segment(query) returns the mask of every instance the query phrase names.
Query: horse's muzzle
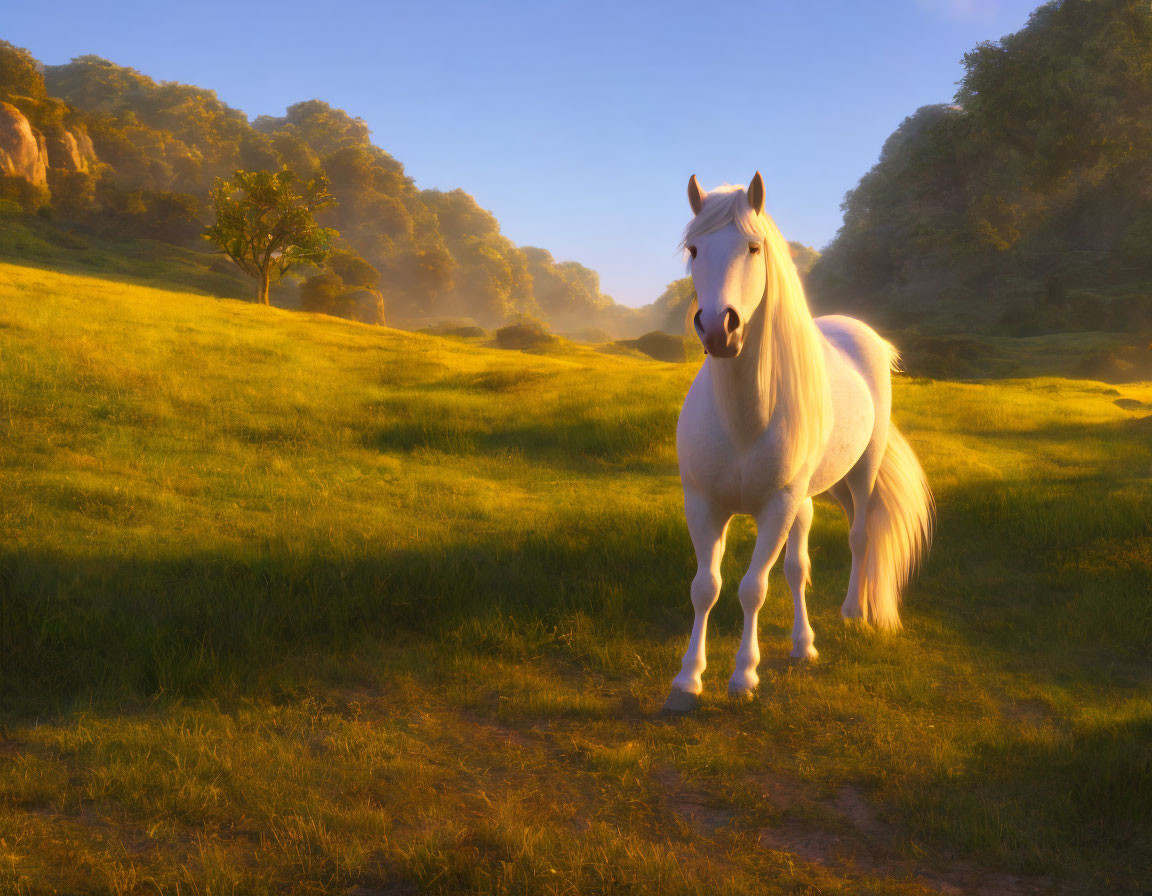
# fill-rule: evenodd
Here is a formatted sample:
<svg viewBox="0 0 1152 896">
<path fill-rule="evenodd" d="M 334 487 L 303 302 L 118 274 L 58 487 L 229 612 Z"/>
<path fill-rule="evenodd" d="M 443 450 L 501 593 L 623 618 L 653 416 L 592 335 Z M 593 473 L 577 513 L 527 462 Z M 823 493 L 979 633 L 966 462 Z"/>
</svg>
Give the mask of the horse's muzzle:
<svg viewBox="0 0 1152 896">
<path fill-rule="evenodd" d="M 694 318 L 694 326 L 706 352 L 716 358 L 735 358 L 741 350 L 744 332 L 741 319 L 733 307 L 728 306 L 718 314 L 710 315 L 706 321 L 702 310 L 698 310 Z"/>
</svg>

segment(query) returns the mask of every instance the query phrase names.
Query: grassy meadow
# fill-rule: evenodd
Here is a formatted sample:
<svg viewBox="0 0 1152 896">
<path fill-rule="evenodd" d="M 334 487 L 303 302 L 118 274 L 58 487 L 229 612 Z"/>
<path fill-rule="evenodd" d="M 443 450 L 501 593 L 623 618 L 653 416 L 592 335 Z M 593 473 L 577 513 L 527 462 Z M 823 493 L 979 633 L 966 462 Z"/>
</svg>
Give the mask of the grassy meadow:
<svg viewBox="0 0 1152 896">
<path fill-rule="evenodd" d="M 675 416 L 696 364 L 665 364 L 562 342 L 538 355 L 377 328 L 99 276 L 0 263 L 0 893 L 359 894 L 1142 893 L 1152 885 L 1152 387 L 1040 378 L 990 382 L 897 381 L 896 418 L 923 460 L 940 506 L 937 543 L 894 635 L 845 626 L 838 617 L 850 560 L 841 512 L 821 501 L 813 530 L 810 608 L 821 660 L 790 666 L 791 599 L 777 570 L 762 617 L 760 699 L 732 704 L 724 695 L 742 621 L 734 590 L 752 549 L 751 523 L 733 524 L 721 601 L 713 615 L 704 708 L 687 719 L 657 715 L 689 633 L 692 560 L 675 469 Z"/>
</svg>

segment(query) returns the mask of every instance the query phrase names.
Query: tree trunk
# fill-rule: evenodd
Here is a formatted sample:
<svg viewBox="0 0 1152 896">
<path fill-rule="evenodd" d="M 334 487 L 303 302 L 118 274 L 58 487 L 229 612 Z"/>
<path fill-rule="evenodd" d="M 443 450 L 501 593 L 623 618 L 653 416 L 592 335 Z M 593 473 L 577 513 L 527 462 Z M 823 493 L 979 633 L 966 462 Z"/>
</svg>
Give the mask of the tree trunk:
<svg viewBox="0 0 1152 896">
<path fill-rule="evenodd" d="M 269 299 L 270 277 L 268 271 L 263 271 L 260 276 L 258 283 L 258 291 L 257 300 L 258 304 L 269 305 Z"/>
</svg>

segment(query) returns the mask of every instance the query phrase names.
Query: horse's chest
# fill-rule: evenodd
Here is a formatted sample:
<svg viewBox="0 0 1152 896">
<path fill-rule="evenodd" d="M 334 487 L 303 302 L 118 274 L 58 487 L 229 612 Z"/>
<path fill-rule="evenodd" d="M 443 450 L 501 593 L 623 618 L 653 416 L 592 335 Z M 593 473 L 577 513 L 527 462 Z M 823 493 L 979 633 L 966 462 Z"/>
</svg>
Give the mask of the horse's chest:
<svg viewBox="0 0 1152 896">
<path fill-rule="evenodd" d="M 691 438 L 681 437 L 678 441 L 681 475 L 685 485 L 731 513 L 755 514 L 762 508 L 766 500 L 783 488 L 780 459 L 781 453 L 771 433 L 765 433 L 751 445 L 739 447 L 719 428 L 696 430 Z"/>
</svg>

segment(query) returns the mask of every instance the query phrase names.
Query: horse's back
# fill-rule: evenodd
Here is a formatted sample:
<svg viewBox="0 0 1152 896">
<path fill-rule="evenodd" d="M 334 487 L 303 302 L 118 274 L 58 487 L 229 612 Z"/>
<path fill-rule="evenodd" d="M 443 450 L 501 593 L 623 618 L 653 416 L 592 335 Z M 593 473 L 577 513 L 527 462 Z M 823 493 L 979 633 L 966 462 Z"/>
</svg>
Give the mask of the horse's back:
<svg viewBox="0 0 1152 896">
<path fill-rule="evenodd" d="M 814 319 L 815 323 L 825 338 L 845 355 L 869 385 L 875 397 L 878 391 L 886 390 L 890 395 L 890 373 L 896 350 L 868 325 L 854 318 L 841 315 L 829 315 Z"/>
<path fill-rule="evenodd" d="M 815 323 L 826 340 L 826 364 L 834 416 L 833 429 L 823 457 L 813 473 L 810 494 L 816 494 L 824 491 L 841 479 L 870 448 L 878 448 L 881 453 L 886 442 L 891 402 L 890 370 L 894 351 L 889 344 L 864 323 L 849 317 L 834 315 L 816 319 Z"/>
</svg>

